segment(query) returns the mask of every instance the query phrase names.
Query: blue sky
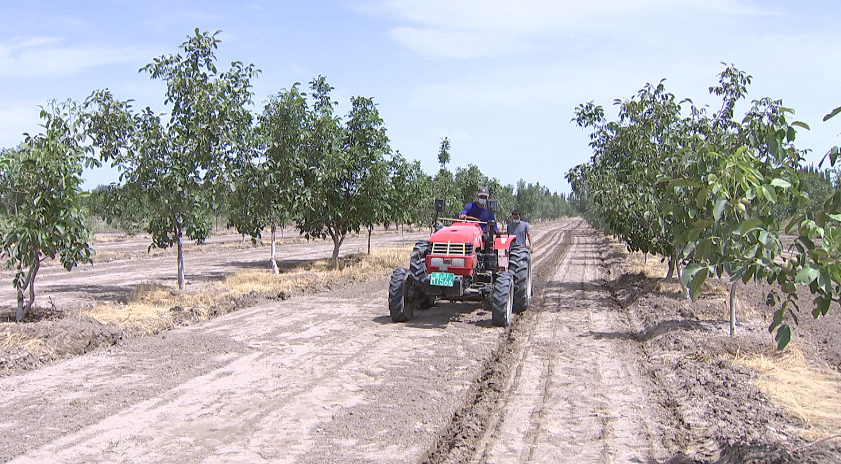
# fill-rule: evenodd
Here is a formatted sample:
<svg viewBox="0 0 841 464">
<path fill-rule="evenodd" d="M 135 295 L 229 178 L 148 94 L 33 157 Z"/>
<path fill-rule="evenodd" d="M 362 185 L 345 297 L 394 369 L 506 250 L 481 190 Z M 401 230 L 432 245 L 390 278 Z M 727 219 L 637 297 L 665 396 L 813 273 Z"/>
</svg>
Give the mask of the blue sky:
<svg viewBox="0 0 841 464">
<path fill-rule="evenodd" d="M 163 112 L 164 85 L 137 70 L 161 54 L 178 53 L 178 47 L 193 30 L 223 31 L 217 57 L 224 68 L 232 59 L 254 64 L 263 71 L 254 83 L 256 113 L 267 96 L 300 81 L 305 86 L 315 75 L 324 75 L 333 87 L 340 114 L 347 112 L 351 95 L 375 97 L 393 146 L 408 158 L 420 160 L 428 173 L 437 170 L 437 148 L 443 136 L 451 139 L 451 167 L 475 164 L 485 173 L 511 184 L 520 178 L 566 192 L 565 171 L 589 159 L 588 135 L 570 123 L 575 105 L 592 100 L 605 106 L 608 117 L 615 117 L 614 98 L 629 98 L 646 83 L 666 78 L 666 87 L 680 98 L 688 97 L 715 110 L 719 103 L 707 93 L 726 61 L 753 75 L 749 98 L 780 97 L 813 130 L 798 134 L 798 147 L 813 150 L 807 161 L 817 162 L 831 146 L 840 144 L 841 118 L 823 124 L 822 117 L 841 103 L 841 33 L 837 26 L 841 5 L 830 1 L 787 2 L 740 0 L 591 0 L 583 2 L 536 0 L 361 0 L 296 2 L 158 1 L 1 1 L 0 15 L 0 147 L 12 147 L 22 140 L 22 132 L 38 132 L 38 107 L 51 99 L 83 99 L 94 90 L 108 87 L 119 99 L 135 99 L 135 105 Z M 115 171 L 86 172 L 86 188 L 117 180 Z"/>
</svg>

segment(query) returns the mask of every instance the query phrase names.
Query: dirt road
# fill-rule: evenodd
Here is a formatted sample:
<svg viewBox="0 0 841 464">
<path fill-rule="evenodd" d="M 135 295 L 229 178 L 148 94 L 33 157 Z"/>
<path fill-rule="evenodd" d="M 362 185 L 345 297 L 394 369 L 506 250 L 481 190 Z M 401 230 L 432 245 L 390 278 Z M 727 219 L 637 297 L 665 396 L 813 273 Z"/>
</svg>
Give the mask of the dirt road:
<svg viewBox="0 0 841 464">
<path fill-rule="evenodd" d="M 630 329 L 615 309 L 615 303 L 598 283 L 603 277 L 601 263 L 603 240 L 585 228 L 570 231 L 571 246 L 564 250 L 559 264 L 544 288 L 538 310 L 526 314 L 514 333 L 512 347 L 513 361 L 500 403 L 502 407 L 493 416 L 470 461 L 478 463 L 569 462 L 594 463 L 627 462 L 661 462 L 666 453 L 661 444 L 656 402 L 650 400 L 651 385 L 639 373 L 637 361 L 643 357 L 635 343 L 623 336 Z"/>
<path fill-rule="evenodd" d="M 512 330 L 490 326 L 490 315 L 476 305 L 440 302 L 405 324 L 393 324 L 387 314 L 385 282 L 372 282 L 310 297 L 300 297 L 242 310 L 200 325 L 179 329 L 52 365 L 30 373 L 0 379 L 0 461 L 84 463 L 97 462 L 298 462 L 302 463 L 365 462 L 420 462 L 431 452 L 441 462 L 644 462 L 664 456 L 657 434 L 657 406 L 648 404 L 648 384 L 636 374 L 637 353 L 631 342 L 619 336 L 623 322 L 608 310 L 612 301 L 597 288 L 602 248 L 597 234 L 575 219 L 535 228 L 535 266 L 540 277 L 534 308 L 521 315 Z M 476 403 L 477 386 L 490 367 L 506 380 L 500 392 L 505 401 L 491 404 L 479 434 L 465 447 L 441 447 L 441 437 L 453 432 L 452 416 Z M 513 360 L 505 368 L 498 363 L 501 350 Z"/>
</svg>

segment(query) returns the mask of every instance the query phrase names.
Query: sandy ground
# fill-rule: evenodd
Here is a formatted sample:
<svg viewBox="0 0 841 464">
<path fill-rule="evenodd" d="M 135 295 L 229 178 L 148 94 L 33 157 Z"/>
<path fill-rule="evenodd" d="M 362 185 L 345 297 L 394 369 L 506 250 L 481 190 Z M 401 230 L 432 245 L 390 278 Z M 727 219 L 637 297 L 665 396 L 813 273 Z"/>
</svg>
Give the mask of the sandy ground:
<svg viewBox="0 0 841 464">
<path fill-rule="evenodd" d="M 571 245 L 543 293 L 541 310 L 535 313 L 518 338 L 514 348 L 519 355 L 505 390 L 503 406 L 498 419 L 481 443 L 474 462 L 512 463 L 527 462 L 659 462 L 667 455 L 660 441 L 658 412 L 649 395 L 652 387 L 640 373 L 636 361 L 642 355 L 632 341 L 609 335 L 625 332 L 628 328 L 607 292 L 596 283 L 602 279 L 604 270 L 601 266 L 600 239 L 587 231 L 573 231 Z"/>
<path fill-rule="evenodd" d="M 0 377 L 0 462 L 120 463 L 195 462 L 353 463 L 664 462 L 839 462 L 837 452 L 824 447 L 812 455 L 791 455 L 787 451 L 806 442 L 796 434 L 799 424 L 750 385 L 751 372 L 703 351 L 729 352 L 721 321 L 704 321 L 669 296 L 641 294 L 637 280 L 616 280 L 607 273 L 620 256 L 603 237 L 578 219 L 535 225 L 535 295 L 533 307 L 518 316 L 510 329 L 492 327 L 489 314 L 476 304 L 439 302 L 407 323 L 391 323 L 386 304 L 386 282 L 377 281 L 245 308 L 205 323 L 142 338 L 129 338 L 116 345 L 26 372 Z M 91 293 L 105 299 L 119 299 L 128 284 L 172 276 L 173 257 L 163 256 L 127 263 L 121 260 L 68 274 L 64 283 L 47 283 L 62 301 L 81 301 Z M 188 254 L 187 269 L 194 281 L 236 266 L 252 267 L 267 259 L 266 248 L 233 252 L 220 248 Z M 771 341 L 758 322 L 755 330 L 747 325 L 738 348 L 763 350 Z M 325 243 L 281 250 L 279 259 L 300 259 L 330 252 Z M 382 233 L 376 244 L 394 244 L 401 237 Z"/>
</svg>

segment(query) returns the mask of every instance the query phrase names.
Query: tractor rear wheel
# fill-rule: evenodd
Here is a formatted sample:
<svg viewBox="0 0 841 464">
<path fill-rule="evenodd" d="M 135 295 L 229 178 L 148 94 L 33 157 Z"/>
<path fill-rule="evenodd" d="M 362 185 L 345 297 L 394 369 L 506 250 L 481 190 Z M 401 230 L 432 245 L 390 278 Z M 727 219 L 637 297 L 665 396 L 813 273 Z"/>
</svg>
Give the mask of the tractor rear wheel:
<svg viewBox="0 0 841 464">
<path fill-rule="evenodd" d="M 509 264 L 509 270 L 513 274 L 515 287 L 514 296 L 514 305 L 513 310 L 518 313 L 527 309 L 530 305 L 532 293 L 532 276 L 531 253 L 528 247 L 524 245 L 513 245 L 510 251 Z"/>
<path fill-rule="evenodd" d="M 508 327 L 512 321 L 512 315 L 514 295 L 514 280 L 513 276 L 508 270 L 498 274 L 494 285 L 491 299 L 492 323 L 497 326 L 504 327 Z"/>
<path fill-rule="evenodd" d="M 414 282 L 411 294 L 412 296 L 411 300 L 416 307 L 420 309 L 427 309 L 433 306 L 435 299 L 435 295 L 428 295 L 424 293 L 421 284 L 427 275 L 426 262 L 425 258 L 430 249 L 430 243 L 427 241 L 418 241 L 415 245 L 411 257 L 409 271 L 413 278 Z"/>
<path fill-rule="evenodd" d="M 398 268 L 393 271 L 389 286 L 388 295 L 389 311 L 393 322 L 405 322 L 409 320 L 413 317 L 413 306 L 408 297 L 408 286 L 412 284 L 411 277 L 408 269 L 402 268 Z"/>
</svg>

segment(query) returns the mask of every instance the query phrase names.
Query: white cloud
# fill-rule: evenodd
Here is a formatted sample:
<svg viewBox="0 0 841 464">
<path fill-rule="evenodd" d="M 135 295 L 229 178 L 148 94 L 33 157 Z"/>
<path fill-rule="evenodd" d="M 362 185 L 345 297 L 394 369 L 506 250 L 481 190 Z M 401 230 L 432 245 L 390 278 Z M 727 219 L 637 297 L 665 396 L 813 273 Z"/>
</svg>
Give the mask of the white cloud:
<svg viewBox="0 0 841 464">
<path fill-rule="evenodd" d="M 114 47 L 105 45 L 93 44 L 62 45 L 62 39 L 43 37 L 31 37 L 0 44 L 0 76 L 7 77 L 65 76 L 77 73 L 87 68 L 110 64 L 144 60 L 153 55 L 151 50 L 140 47 Z"/>
<path fill-rule="evenodd" d="M 528 43 L 514 35 L 500 32 L 453 30 L 452 29 L 430 28 L 401 27 L 390 30 L 390 35 L 398 42 L 422 55 L 457 58 L 466 58 L 482 56 L 492 56 L 500 54 L 522 51 L 527 51 L 530 47 Z"/>
<path fill-rule="evenodd" d="M 643 31 L 671 26 L 681 21 L 697 21 L 700 16 L 733 17 L 772 15 L 777 13 L 736 1 L 712 0 L 701 1 L 645 0 L 595 0 L 587 1 L 521 0 L 514 2 L 507 0 L 385 0 L 368 10 L 392 16 L 402 24 L 391 29 L 390 34 L 397 42 L 418 53 L 427 56 L 464 58 L 494 56 L 539 49 L 548 39 L 573 36 L 621 36 L 630 30 Z"/>
</svg>

